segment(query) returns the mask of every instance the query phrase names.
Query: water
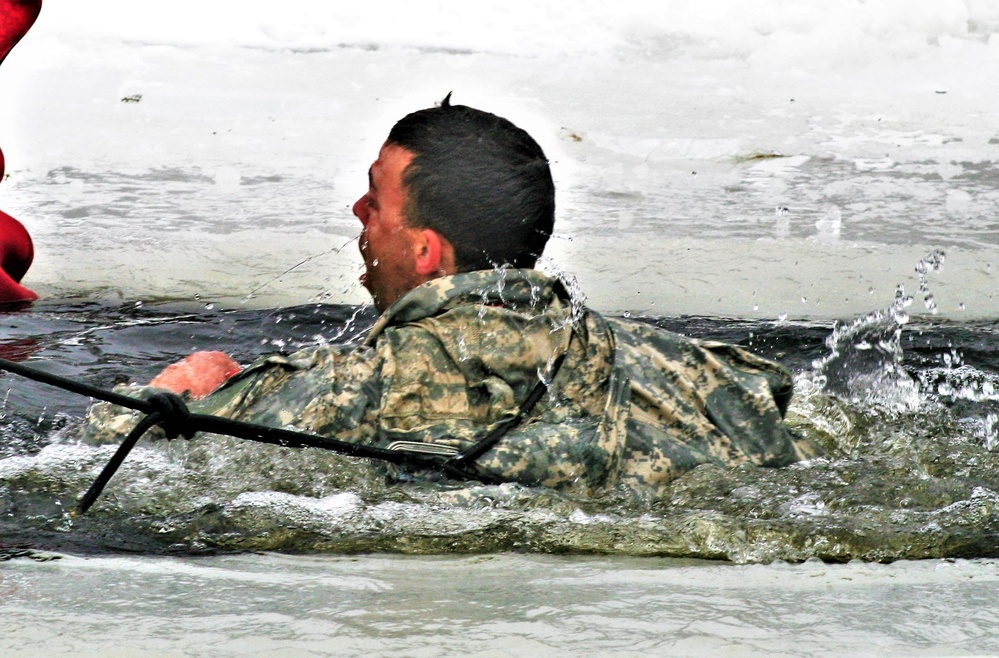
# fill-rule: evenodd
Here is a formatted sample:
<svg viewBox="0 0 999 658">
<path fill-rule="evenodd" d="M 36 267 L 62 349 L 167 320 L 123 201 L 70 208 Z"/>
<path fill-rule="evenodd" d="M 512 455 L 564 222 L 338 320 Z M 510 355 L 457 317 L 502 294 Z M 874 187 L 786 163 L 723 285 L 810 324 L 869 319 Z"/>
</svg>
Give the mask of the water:
<svg viewBox="0 0 999 658">
<path fill-rule="evenodd" d="M 75 437 L 88 401 L 26 380 L 6 377 L 1 468 L 3 536 L 42 547 L 90 551 L 127 550 L 192 553 L 219 550 L 264 550 L 328 552 L 476 553 L 510 551 L 699 557 L 743 562 L 798 561 L 813 557 L 836 561 L 995 556 L 998 451 L 995 419 L 999 404 L 999 348 L 995 347 L 996 323 L 924 325 L 909 322 L 899 310 L 907 303 L 901 295 L 893 307 L 835 330 L 818 323 L 735 321 L 712 318 L 648 318 L 651 322 L 678 332 L 740 343 L 797 371 L 799 394 L 790 412 L 791 425 L 826 445 L 831 457 L 786 469 L 702 468 L 676 482 L 661 498 L 636 500 L 625 494 L 592 501 L 514 485 L 468 487 L 409 478 L 380 465 L 314 450 L 294 450 L 215 439 L 140 444 L 113 481 L 105 498 L 86 516 L 73 518 L 69 511 L 109 457 L 113 447 L 80 445 Z M 222 349 L 244 361 L 261 352 L 294 349 L 317 342 L 350 342 L 373 320 L 370 309 L 318 304 L 274 311 L 209 309 L 171 304 L 41 305 L 5 316 L 6 346 L 51 371 L 108 389 L 122 376 L 148 379 L 163 365 L 195 349 Z"/>
<path fill-rule="evenodd" d="M 391 121 L 454 90 L 454 99 L 508 116 L 536 136 L 552 160 L 560 207 L 547 267 L 573 273 L 591 306 L 693 335 L 737 342 L 790 366 L 798 382 L 789 422 L 828 447 L 831 456 L 784 470 L 703 468 L 681 479 L 660 499 L 580 499 L 515 486 L 475 487 L 401 478 L 366 462 L 224 440 L 139 444 L 88 516 L 68 513 L 114 449 L 75 440 L 87 400 L 9 376 L 0 384 L 0 546 L 4 652 L 27 656 L 55 646 L 76 655 L 113 647 L 130 654 L 266 653 L 552 653 L 613 654 L 962 655 L 999 653 L 994 615 L 999 443 L 997 237 L 999 9 L 989 2 L 836 1 L 809 8 L 794 2 L 617 4 L 476 3 L 474 15 L 446 3 L 346 6 L 293 1 L 277 12 L 262 3 L 164 4 L 49 0 L 34 28 L 0 68 L 0 134 L 9 176 L 0 186 L 0 207 L 25 222 L 35 239 L 38 259 L 25 282 L 44 297 L 33 308 L 0 315 L 0 353 L 107 388 L 120 377 L 141 381 L 193 349 L 224 349 L 245 362 L 262 353 L 354 339 L 374 318 L 358 283 L 357 224 L 349 210 Z"/>
</svg>

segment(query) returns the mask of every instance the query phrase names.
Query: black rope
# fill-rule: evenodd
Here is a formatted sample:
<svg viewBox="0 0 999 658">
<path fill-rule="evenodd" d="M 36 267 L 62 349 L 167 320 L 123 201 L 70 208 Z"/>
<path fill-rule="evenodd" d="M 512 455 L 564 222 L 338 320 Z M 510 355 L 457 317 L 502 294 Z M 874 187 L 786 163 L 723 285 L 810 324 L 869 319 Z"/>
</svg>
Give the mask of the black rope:
<svg viewBox="0 0 999 658">
<path fill-rule="evenodd" d="M 157 411 L 144 417 L 127 436 L 124 440 L 88 490 L 79 500 L 77 504 L 77 511 L 81 514 L 86 513 L 95 502 L 107 484 L 123 462 L 126 457 L 142 436 L 151 428 L 158 423 L 164 420 Z"/>
<path fill-rule="evenodd" d="M 490 484 L 498 482 L 494 477 L 470 472 L 471 463 L 491 448 L 529 413 L 549 388 L 543 380 L 533 389 L 514 417 L 502 422 L 465 452 L 446 459 L 435 456 L 358 444 L 296 431 L 253 424 L 206 414 L 191 413 L 181 396 L 165 391 L 155 392 L 146 400 L 126 396 L 35 369 L 19 363 L 0 358 L 0 369 L 49 385 L 144 413 L 145 417 L 129 433 L 91 486 L 78 502 L 78 513 L 84 513 L 91 507 L 139 439 L 153 426 L 160 425 L 169 440 L 181 436 L 190 439 L 198 432 L 221 434 L 252 441 L 285 447 L 302 448 L 309 447 L 329 450 L 348 456 L 375 459 L 403 466 L 428 467 L 460 479 L 476 478 Z M 563 353 L 554 363 L 548 379 L 553 380 L 565 357 Z"/>
<path fill-rule="evenodd" d="M 155 411 L 147 417 L 154 416 L 159 418 L 158 423 L 163 430 L 168 440 L 182 436 L 187 439 L 192 439 L 198 428 L 192 423 L 191 414 L 182 398 L 174 393 L 166 391 L 157 391 L 146 399 L 155 406 Z"/>
</svg>

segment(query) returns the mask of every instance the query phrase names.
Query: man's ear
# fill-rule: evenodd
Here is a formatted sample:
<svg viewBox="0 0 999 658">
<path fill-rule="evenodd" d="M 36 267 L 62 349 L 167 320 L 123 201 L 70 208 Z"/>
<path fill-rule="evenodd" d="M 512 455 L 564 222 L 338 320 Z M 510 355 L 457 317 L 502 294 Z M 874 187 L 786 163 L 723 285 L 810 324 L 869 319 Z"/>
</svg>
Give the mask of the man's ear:
<svg viewBox="0 0 999 658">
<path fill-rule="evenodd" d="M 433 278 L 440 275 L 442 250 L 442 237 L 431 229 L 423 229 L 419 233 L 415 247 L 416 267 L 417 274 L 423 277 Z"/>
<path fill-rule="evenodd" d="M 422 229 L 417 236 L 415 247 L 415 257 L 416 273 L 429 280 L 440 276 L 451 275 L 456 272 L 454 250 L 450 243 L 442 236 L 432 229 Z"/>
</svg>

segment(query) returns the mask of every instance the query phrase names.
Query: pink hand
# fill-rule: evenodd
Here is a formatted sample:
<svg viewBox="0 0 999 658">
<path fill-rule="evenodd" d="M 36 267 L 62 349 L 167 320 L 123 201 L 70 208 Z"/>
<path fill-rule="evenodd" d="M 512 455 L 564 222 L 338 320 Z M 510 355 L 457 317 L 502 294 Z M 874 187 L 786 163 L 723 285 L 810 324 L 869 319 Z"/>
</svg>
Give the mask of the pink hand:
<svg viewBox="0 0 999 658">
<path fill-rule="evenodd" d="M 193 353 L 180 361 L 170 365 L 150 381 L 149 386 L 161 388 L 180 394 L 189 391 L 192 398 L 201 398 L 206 396 L 217 388 L 227 379 L 241 370 L 239 364 L 226 354 L 216 351 L 202 351 Z"/>
</svg>

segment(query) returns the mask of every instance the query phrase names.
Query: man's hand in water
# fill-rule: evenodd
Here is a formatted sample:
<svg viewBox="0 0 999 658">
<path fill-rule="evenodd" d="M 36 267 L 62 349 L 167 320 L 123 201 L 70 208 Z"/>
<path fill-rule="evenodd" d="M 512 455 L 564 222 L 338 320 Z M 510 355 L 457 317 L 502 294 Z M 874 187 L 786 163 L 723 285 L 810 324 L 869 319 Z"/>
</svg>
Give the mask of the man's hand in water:
<svg viewBox="0 0 999 658">
<path fill-rule="evenodd" d="M 168 366 L 148 383 L 151 386 L 165 389 L 181 395 L 187 390 L 194 399 L 205 397 L 230 377 L 240 371 L 240 366 L 227 354 L 216 351 L 203 351 L 193 353 L 180 361 Z"/>
</svg>

